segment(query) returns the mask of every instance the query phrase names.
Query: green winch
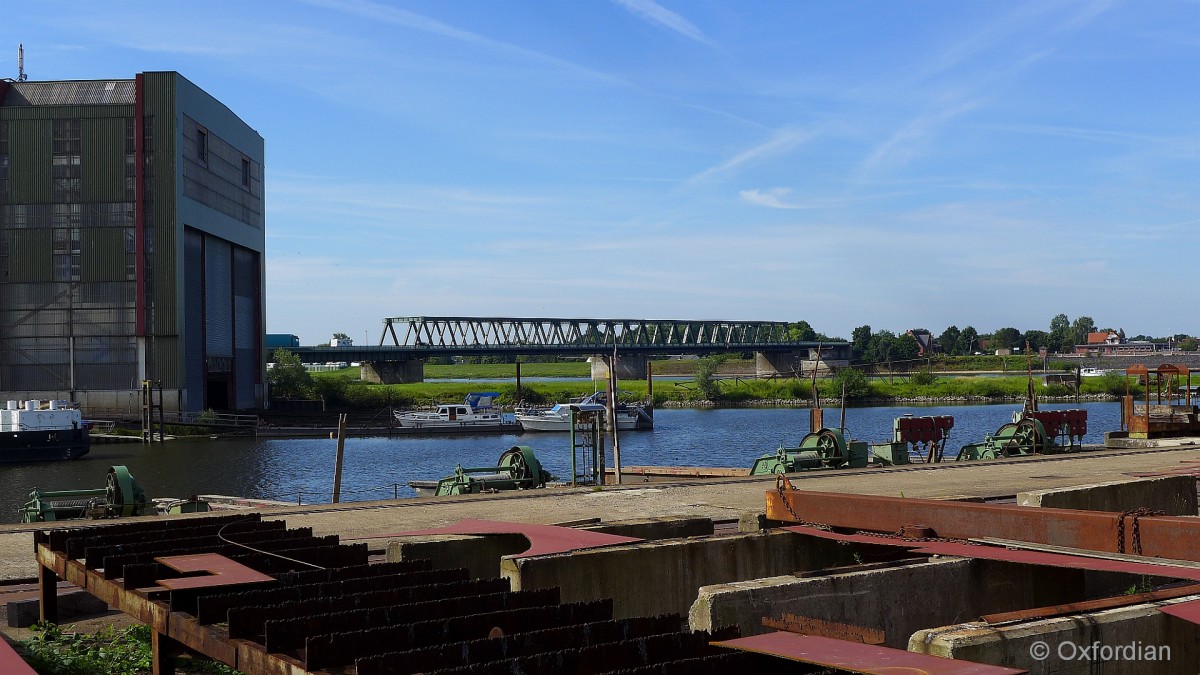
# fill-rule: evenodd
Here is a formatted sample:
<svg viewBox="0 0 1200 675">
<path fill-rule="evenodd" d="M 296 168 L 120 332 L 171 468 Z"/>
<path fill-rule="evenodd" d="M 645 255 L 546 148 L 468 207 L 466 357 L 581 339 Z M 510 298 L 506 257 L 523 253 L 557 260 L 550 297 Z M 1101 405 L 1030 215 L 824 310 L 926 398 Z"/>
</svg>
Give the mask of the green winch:
<svg viewBox="0 0 1200 675">
<path fill-rule="evenodd" d="M 94 519 L 141 515 L 147 503 L 146 495 L 141 487 L 133 478 L 126 467 L 117 465 L 109 468 L 105 487 L 98 489 L 68 490 L 51 491 L 35 489 L 30 493 L 30 499 L 21 509 L 22 522 L 29 523 L 90 518 Z"/>
<path fill-rule="evenodd" d="M 781 447 L 773 454 L 764 455 L 756 460 L 751 470 L 751 475 L 764 475 L 795 472 L 812 469 L 829 468 L 865 468 L 868 464 L 868 443 L 861 441 L 848 441 L 841 429 L 823 428 L 808 434 L 801 439 L 798 447 L 790 448 Z"/>
<path fill-rule="evenodd" d="M 501 454 L 496 466 L 488 467 L 465 468 L 460 465 L 456 466 L 455 473 L 438 481 L 434 494 L 438 496 L 455 495 L 544 487 L 547 482 L 555 478 L 544 469 L 531 448 L 527 446 L 513 446 Z"/>
</svg>

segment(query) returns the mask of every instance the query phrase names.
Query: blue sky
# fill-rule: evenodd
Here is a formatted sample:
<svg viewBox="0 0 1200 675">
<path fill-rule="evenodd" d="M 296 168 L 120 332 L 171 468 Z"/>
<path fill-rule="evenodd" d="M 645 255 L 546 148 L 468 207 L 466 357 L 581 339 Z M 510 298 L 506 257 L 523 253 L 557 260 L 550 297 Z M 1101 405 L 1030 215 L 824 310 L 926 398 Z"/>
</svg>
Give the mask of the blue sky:
<svg viewBox="0 0 1200 675">
<path fill-rule="evenodd" d="M 0 76 L 16 77 L 16 44 L 24 42 L 26 72 L 36 80 L 128 78 L 141 71 L 176 70 L 226 104 L 265 138 L 267 151 L 267 331 L 298 334 L 306 345 L 326 340 L 334 330 L 376 343 L 385 317 L 413 315 L 807 321 L 820 332 L 847 338 L 858 324 L 900 332 L 909 328 L 1045 329 L 1058 312 L 1136 334 L 1196 333 L 1196 233 L 1200 220 L 1200 4 L 1194 0 L 1131 2 L 830 2 L 591 0 L 564 2 L 498 0 L 394 2 L 353 0 L 156 2 L 17 2 L 5 7 Z"/>
</svg>

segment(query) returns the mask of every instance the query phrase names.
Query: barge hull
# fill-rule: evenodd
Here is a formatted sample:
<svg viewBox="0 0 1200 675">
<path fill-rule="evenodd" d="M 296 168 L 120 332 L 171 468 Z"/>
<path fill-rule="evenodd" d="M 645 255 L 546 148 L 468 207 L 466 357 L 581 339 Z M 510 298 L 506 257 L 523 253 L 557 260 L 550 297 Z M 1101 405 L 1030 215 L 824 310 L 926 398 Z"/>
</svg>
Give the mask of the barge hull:
<svg viewBox="0 0 1200 675">
<path fill-rule="evenodd" d="M 90 439 L 87 429 L 53 429 L 46 430 L 6 432 L 0 433 L 0 463 L 19 463 L 77 459 L 90 451 Z"/>
</svg>

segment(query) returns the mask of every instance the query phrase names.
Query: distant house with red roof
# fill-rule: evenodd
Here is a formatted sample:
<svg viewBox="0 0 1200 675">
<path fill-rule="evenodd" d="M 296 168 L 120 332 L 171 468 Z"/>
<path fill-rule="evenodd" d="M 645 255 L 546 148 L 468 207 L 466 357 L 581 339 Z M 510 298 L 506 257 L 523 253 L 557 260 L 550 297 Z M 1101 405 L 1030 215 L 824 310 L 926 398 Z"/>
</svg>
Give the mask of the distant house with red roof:
<svg viewBox="0 0 1200 675">
<path fill-rule="evenodd" d="M 919 328 L 906 331 L 906 334 L 913 337 L 918 345 L 918 356 L 923 356 L 935 352 L 935 346 L 934 339 L 930 331 Z"/>
<path fill-rule="evenodd" d="M 1075 346 L 1075 353 L 1079 355 L 1090 356 L 1123 355 L 1145 355 L 1167 350 L 1168 345 L 1155 343 L 1147 341 L 1127 342 L 1117 333 L 1112 331 L 1088 332 L 1087 343 Z"/>
</svg>

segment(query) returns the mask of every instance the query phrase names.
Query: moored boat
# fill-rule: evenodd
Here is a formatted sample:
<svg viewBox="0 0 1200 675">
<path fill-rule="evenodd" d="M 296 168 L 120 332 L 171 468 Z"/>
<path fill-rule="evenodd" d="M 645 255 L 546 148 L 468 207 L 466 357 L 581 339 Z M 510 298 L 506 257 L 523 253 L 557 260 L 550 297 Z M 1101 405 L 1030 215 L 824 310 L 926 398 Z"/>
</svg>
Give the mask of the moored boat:
<svg viewBox="0 0 1200 675">
<path fill-rule="evenodd" d="M 44 404 L 34 399 L 22 403 L 15 401 L 8 401 L 5 409 L 0 410 L 0 462 L 9 463 L 75 459 L 88 453 L 90 449 L 90 436 L 79 409 L 66 407 L 59 401 L 50 401 Z"/>
<path fill-rule="evenodd" d="M 518 426 L 515 414 L 503 412 L 492 404 L 499 394 L 494 392 L 469 393 L 463 403 L 449 404 L 439 404 L 434 410 L 424 411 L 394 411 L 394 418 L 401 427 L 435 429 L 479 429 L 513 427 Z"/>
<path fill-rule="evenodd" d="M 525 431 L 554 431 L 565 432 L 571 429 L 571 411 L 606 411 L 606 392 L 597 392 L 578 401 L 557 404 L 547 409 L 531 409 L 519 410 L 515 417 Z M 652 419 L 642 406 L 635 404 L 619 403 L 615 411 L 616 423 L 618 431 L 625 431 L 652 427 Z"/>
</svg>

